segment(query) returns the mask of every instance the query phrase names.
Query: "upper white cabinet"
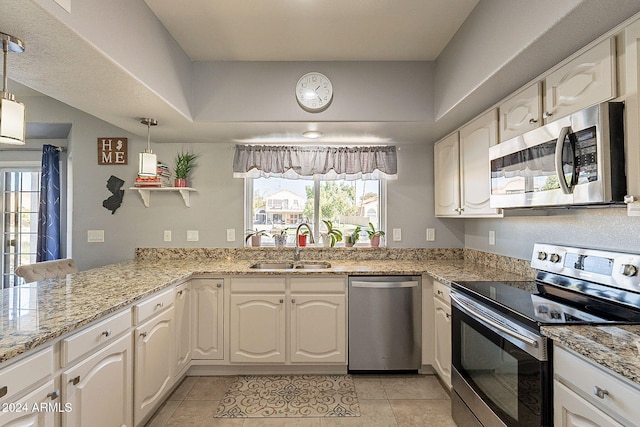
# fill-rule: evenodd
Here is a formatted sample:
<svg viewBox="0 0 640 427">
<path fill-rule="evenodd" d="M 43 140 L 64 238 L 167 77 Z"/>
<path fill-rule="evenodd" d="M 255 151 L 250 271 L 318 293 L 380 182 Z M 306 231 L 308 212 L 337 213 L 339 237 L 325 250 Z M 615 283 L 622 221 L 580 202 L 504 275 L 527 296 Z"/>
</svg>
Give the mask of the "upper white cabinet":
<svg viewBox="0 0 640 427">
<path fill-rule="evenodd" d="M 537 127 L 542 123 L 542 82 L 537 82 L 520 91 L 500 104 L 499 109 L 500 142 L 503 142 Z"/>
<path fill-rule="evenodd" d="M 224 324 L 223 299 L 224 281 L 221 279 L 198 278 L 191 280 L 193 321 L 192 332 L 193 359 L 200 359 L 219 360 L 224 358 Z"/>
<path fill-rule="evenodd" d="M 622 82 L 624 86 L 625 116 L 626 160 L 626 165 L 628 194 L 640 197 L 640 77 L 640 20 L 637 20 L 625 28 L 624 33 L 624 47 L 623 66 L 621 71 L 624 71 L 624 78 Z"/>
<path fill-rule="evenodd" d="M 435 212 L 436 216 L 460 216 L 460 182 L 459 159 L 459 133 L 455 132 L 434 145 L 434 172 Z"/>
<path fill-rule="evenodd" d="M 614 98 L 616 94 L 616 81 L 615 38 L 608 38 L 578 56 L 549 74 L 545 79 L 545 117 L 547 121 L 551 121 L 595 104 Z"/>
<path fill-rule="evenodd" d="M 524 88 L 499 104 L 500 142 L 513 138 L 537 127 L 585 108 L 615 98 L 616 94 L 616 60 L 615 37 L 604 40 L 548 74 L 543 79 Z"/>
</svg>

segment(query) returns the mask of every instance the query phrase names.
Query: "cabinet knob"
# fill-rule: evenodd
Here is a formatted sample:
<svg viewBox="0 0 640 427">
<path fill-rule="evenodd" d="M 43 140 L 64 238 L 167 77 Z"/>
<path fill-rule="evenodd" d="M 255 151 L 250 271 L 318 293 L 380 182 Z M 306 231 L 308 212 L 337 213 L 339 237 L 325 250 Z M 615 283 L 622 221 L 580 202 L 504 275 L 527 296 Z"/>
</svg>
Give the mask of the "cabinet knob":
<svg viewBox="0 0 640 427">
<path fill-rule="evenodd" d="M 538 122 L 538 120 L 533 118 L 532 117 L 529 121 L 530 124 L 534 124 Z"/>
<path fill-rule="evenodd" d="M 48 397 L 52 400 L 53 400 L 57 399 L 60 395 L 59 390 L 55 390 L 52 392 L 47 394 L 47 398 Z"/>
<path fill-rule="evenodd" d="M 140 337 L 144 337 L 143 338 L 147 336 L 147 333 L 146 332 L 142 332 L 141 334 L 140 332 Z"/>
<path fill-rule="evenodd" d="M 551 112 L 544 112 L 543 117 L 543 118 L 547 119 L 546 118 L 553 116 L 553 113 Z"/>
<path fill-rule="evenodd" d="M 280 299 L 279 302 L 282 303 L 284 302 L 284 299 Z"/>
<path fill-rule="evenodd" d="M 296 300 L 292 298 L 291 302 L 294 304 L 295 304 Z"/>
<path fill-rule="evenodd" d="M 594 396 L 595 394 L 598 398 L 603 399 L 605 398 L 605 396 L 609 395 L 609 392 L 605 389 L 600 388 L 599 386 L 594 386 L 593 390 Z"/>
<path fill-rule="evenodd" d="M 221 283 L 217 283 L 216 287 L 217 286 L 219 288 L 223 287 L 222 286 L 222 284 Z"/>
<path fill-rule="evenodd" d="M 0 388 L 0 398 L 6 396 L 8 392 L 8 387 L 6 386 L 4 386 Z"/>
<path fill-rule="evenodd" d="M 103 335 L 106 337 L 108 337 L 112 334 L 112 330 L 110 329 L 108 329 L 104 331 L 100 334 Z"/>
<path fill-rule="evenodd" d="M 181 290 L 176 293 L 180 296 L 183 294 L 183 290 Z"/>
<path fill-rule="evenodd" d="M 155 307 L 156 307 L 156 309 L 164 307 L 164 303 L 162 302 L 158 303 L 157 303 Z"/>
<path fill-rule="evenodd" d="M 451 318 L 451 314 L 447 313 L 445 314 L 447 319 L 450 319 Z"/>
<path fill-rule="evenodd" d="M 77 385 L 80 381 L 80 376 L 77 376 L 75 377 L 70 380 L 69 379 L 69 383 L 74 384 L 72 385 Z"/>
<path fill-rule="evenodd" d="M 437 294 L 439 295 L 443 295 L 443 292 L 441 290 L 437 290 Z"/>
</svg>

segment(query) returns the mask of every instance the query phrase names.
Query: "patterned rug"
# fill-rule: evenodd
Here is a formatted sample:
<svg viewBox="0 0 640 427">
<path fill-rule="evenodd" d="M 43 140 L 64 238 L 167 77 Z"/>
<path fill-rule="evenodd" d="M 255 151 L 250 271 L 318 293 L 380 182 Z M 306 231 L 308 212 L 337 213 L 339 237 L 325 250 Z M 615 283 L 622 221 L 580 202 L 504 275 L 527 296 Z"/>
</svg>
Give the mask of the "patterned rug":
<svg viewBox="0 0 640 427">
<path fill-rule="evenodd" d="M 350 375 L 277 375 L 275 376 L 241 376 L 228 386 L 227 390 L 217 409 L 215 418 L 279 417 L 360 417 L 360 411 L 354 384 Z"/>
</svg>

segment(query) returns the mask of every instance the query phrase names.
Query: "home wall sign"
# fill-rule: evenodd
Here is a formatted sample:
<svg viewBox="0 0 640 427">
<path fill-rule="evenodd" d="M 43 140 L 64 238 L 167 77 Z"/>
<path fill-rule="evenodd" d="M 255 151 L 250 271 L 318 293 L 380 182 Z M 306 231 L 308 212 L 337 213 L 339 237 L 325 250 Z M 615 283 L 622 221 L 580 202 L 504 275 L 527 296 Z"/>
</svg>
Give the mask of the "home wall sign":
<svg viewBox="0 0 640 427">
<path fill-rule="evenodd" d="M 128 159 L 128 138 L 112 138 L 98 138 L 97 142 L 98 156 L 98 165 L 127 165 Z"/>
</svg>

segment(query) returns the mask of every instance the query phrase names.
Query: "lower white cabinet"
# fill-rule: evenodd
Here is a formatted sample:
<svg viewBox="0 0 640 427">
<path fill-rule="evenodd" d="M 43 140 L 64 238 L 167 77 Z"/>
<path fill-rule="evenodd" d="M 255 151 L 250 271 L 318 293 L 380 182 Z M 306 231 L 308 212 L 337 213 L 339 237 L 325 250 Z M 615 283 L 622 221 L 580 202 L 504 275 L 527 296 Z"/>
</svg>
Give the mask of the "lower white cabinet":
<svg viewBox="0 0 640 427">
<path fill-rule="evenodd" d="M 172 305 L 135 328 L 134 397 L 134 425 L 139 425 L 144 418 L 153 410 L 157 408 L 173 384 L 172 380 L 173 376 L 175 335 L 174 330 L 174 306 Z"/>
<path fill-rule="evenodd" d="M 128 333 L 106 347 L 88 357 L 76 365 L 64 371 L 61 376 L 62 396 L 63 405 L 71 410 L 62 412 L 62 426 L 74 427 L 93 426 L 97 427 L 122 426 L 132 426 L 132 403 L 131 338 Z"/>
<path fill-rule="evenodd" d="M 180 285 L 176 288 L 175 309 L 175 317 L 176 341 L 175 350 L 176 348 L 174 371 L 176 381 L 181 378 L 190 364 L 192 355 L 192 316 L 191 299 L 192 291 L 189 281 Z"/>
<path fill-rule="evenodd" d="M 223 279 L 201 278 L 191 279 L 192 311 L 192 339 L 193 359 L 220 360 L 224 358 L 224 283 Z"/>
<path fill-rule="evenodd" d="M 560 427 L 578 426 L 582 427 L 593 426 L 606 427 L 637 426 L 640 419 L 640 388 L 617 374 L 576 353 L 565 349 L 559 345 L 554 345 L 554 426 Z"/>
<path fill-rule="evenodd" d="M 449 295 L 449 287 L 439 282 L 434 281 L 434 337 L 434 368 L 439 376 L 446 385 L 451 389 L 451 309 Z"/>
<path fill-rule="evenodd" d="M 4 427 L 53 427 L 57 425 L 56 421 L 59 411 L 64 411 L 65 407 L 60 405 L 59 394 L 55 387 L 53 378 L 46 383 L 22 398 L 4 403 L 0 411 L 0 424 Z M 70 410 L 73 408 L 66 408 Z"/>
</svg>

